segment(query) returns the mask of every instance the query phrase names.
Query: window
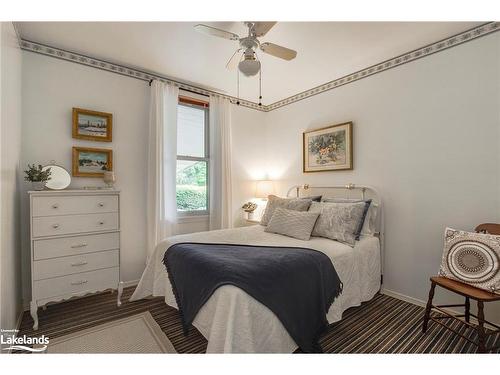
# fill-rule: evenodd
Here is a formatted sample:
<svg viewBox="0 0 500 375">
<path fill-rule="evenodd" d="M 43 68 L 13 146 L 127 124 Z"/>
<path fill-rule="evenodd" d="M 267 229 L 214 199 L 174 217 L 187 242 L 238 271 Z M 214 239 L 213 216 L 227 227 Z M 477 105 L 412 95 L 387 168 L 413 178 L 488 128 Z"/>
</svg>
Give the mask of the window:
<svg viewBox="0 0 500 375">
<path fill-rule="evenodd" d="M 208 104 L 197 100 L 181 97 L 178 105 L 177 130 L 177 156 L 176 179 L 176 194 L 177 210 L 179 215 L 192 215 L 207 214 L 209 206 L 208 189 L 209 167 L 208 118 Z"/>
</svg>

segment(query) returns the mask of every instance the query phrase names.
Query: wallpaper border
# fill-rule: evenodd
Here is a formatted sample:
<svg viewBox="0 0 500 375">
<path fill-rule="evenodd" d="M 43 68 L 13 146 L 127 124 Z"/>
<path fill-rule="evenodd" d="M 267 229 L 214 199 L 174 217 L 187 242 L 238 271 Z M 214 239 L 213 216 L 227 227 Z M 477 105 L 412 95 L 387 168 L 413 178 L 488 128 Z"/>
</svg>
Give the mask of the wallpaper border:
<svg viewBox="0 0 500 375">
<path fill-rule="evenodd" d="M 266 111 L 270 111 L 296 102 L 307 98 L 339 87 L 402 65 L 464 43 L 492 33 L 500 30 L 500 22 L 491 22 L 476 27 L 450 37 L 403 54 L 355 72 L 334 80 L 278 101 L 266 106 Z"/>
<path fill-rule="evenodd" d="M 236 104 L 237 98 L 214 91 L 188 84 L 156 73 L 150 72 L 129 66 L 119 64 L 93 57 L 32 41 L 21 38 L 20 47 L 23 50 L 36 53 L 55 58 L 118 74 L 149 82 L 154 79 L 167 83 L 173 84 L 180 88 L 196 93 L 209 96 L 214 95 L 229 99 L 231 103 Z M 256 103 L 239 98 L 240 105 L 252 109 L 264 111 L 264 106 L 260 106 Z"/>
<path fill-rule="evenodd" d="M 260 106 L 255 102 L 239 99 L 240 105 L 252 109 L 268 112 L 299 101 L 374 75 L 419 59 L 448 49 L 489 34 L 500 31 L 500 22 L 489 22 L 425 46 L 389 59 L 355 72 L 267 105 Z M 130 66 L 122 65 L 97 58 L 20 38 L 20 48 L 24 50 L 103 70 L 146 81 L 154 79 L 174 84 L 180 88 L 204 95 L 215 95 L 227 98 L 234 104 L 239 100 L 235 97 L 227 95 L 175 80 L 160 74 L 138 69 Z"/>
</svg>

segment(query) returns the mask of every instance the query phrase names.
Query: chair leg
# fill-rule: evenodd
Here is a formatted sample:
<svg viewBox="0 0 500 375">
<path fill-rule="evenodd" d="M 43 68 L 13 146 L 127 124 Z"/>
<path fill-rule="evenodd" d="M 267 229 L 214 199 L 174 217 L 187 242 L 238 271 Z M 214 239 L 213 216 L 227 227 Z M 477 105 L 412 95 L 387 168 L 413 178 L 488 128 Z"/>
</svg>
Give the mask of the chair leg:
<svg viewBox="0 0 500 375">
<path fill-rule="evenodd" d="M 470 321 L 470 301 L 469 297 L 466 297 L 465 300 L 465 320 L 468 324 Z"/>
<path fill-rule="evenodd" d="M 431 287 L 430 289 L 427 303 L 423 322 L 422 331 L 424 333 L 426 333 L 428 327 L 428 323 L 432 306 L 432 302 L 434 295 L 435 288 L 436 284 L 433 282 L 431 282 Z"/>
<path fill-rule="evenodd" d="M 486 337 L 484 327 L 484 305 L 482 301 L 478 301 L 478 324 L 477 328 L 478 338 L 479 353 L 484 353 L 486 352 L 485 345 L 485 339 Z"/>
</svg>

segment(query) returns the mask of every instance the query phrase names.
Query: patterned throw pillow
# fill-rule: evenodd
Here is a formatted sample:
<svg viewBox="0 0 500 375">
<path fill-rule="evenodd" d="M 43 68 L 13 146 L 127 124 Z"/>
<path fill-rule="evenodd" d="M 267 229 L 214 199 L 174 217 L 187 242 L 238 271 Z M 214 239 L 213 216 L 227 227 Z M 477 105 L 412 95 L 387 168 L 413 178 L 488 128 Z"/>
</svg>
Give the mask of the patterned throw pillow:
<svg viewBox="0 0 500 375">
<path fill-rule="evenodd" d="M 500 294 L 500 235 L 494 235 L 469 232 L 445 228 L 444 250 L 439 275 L 449 278 L 495 293 Z"/>
<path fill-rule="evenodd" d="M 306 211 L 302 212 L 293 210 L 285 209 L 278 207 L 274 212 L 265 230 L 267 232 L 280 234 L 306 241 L 310 239 L 311 233 L 318 217 L 320 213 L 313 213 Z"/>
<path fill-rule="evenodd" d="M 311 199 L 289 198 L 281 198 L 273 195 L 269 195 L 267 205 L 263 214 L 261 220 L 260 224 L 266 226 L 269 222 L 276 208 L 280 207 L 282 208 L 299 211 L 307 211 L 311 203 Z"/>
<path fill-rule="evenodd" d="M 365 202 L 348 203 L 312 202 L 308 212 L 316 212 L 320 214 L 312 232 L 312 236 L 326 237 L 332 239 L 354 246 L 356 234 L 365 211 Z"/>
</svg>

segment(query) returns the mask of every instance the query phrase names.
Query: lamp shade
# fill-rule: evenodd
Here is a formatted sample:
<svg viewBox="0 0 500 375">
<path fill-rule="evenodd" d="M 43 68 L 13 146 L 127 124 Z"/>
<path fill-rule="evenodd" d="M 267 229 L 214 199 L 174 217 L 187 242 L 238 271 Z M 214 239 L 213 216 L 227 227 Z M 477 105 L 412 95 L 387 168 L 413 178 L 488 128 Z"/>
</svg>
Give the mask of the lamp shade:
<svg viewBox="0 0 500 375">
<path fill-rule="evenodd" d="M 259 198 L 267 198 L 269 194 L 270 195 L 274 194 L 274 185 L 273 181 L 269 180 L 261 180 L 256 182 L 256 197 Z"/>
</svg>

